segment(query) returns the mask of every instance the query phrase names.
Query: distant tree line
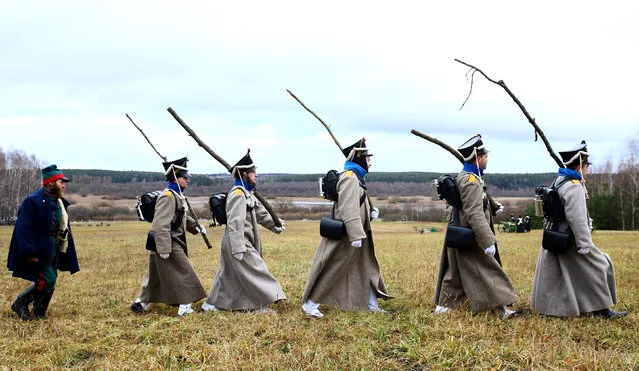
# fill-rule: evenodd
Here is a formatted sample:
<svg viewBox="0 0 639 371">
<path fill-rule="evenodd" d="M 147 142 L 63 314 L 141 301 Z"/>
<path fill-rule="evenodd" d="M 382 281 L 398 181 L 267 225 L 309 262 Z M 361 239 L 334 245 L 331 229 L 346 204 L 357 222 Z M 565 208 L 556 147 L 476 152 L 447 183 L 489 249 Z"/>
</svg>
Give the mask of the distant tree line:
<svg viewBox="0 0 639 371">
<path fill-rule="evenodd" d="M 158 172 L 65 169 L 65 173 L 77 187 L 85 189 L 88 193 L 99 194 L 112 194 L 113 190 L 120 187 L 109 187 L 109 185 L 156 183 L 164 183 L 164 175 Z M 372 172 L 366 177 L 370 190 L 377 195 L 385 196 L 400 195 L 430 195 L 430 183 L 445 173 L 421 172 Z M 260 174 L 259 186 L 265 194 L 268 189 L 275 196 L 298 196 L 311 197 L 318 194 L 318 178 L 325 174 Z M 552 181 L 555 173 L 540 173 L 536 174 L 486 174 L 485 180 L 489 186 L 489 191 L 496 196 L 533 196 L 536 186 Z M 204 194 L 214 191 L 224 191 L 232 181 L 230 174 L 193 174 L 190 193 Z"/>
<path fill-rule="evenodd" d="M 590 198 L 588 208 L 596 229 L 623 230 L 639 230 L 639 141 L 635 139 L 628 142 L 626 156 L 616 167 L 609 161 L 593 166 L 586 178 Z M 67 191 L 81 196 L 102 195 L 104 199 L 133 199 L 146 192 L 162 189 L 167 185 L 163 174 L 158 172 L 64 169 L 64 173 L 73 182 L 68 186 Z M 41 169 L 44 165 L 36 158 L 21 151 L 4 152 L 0 147 L 0 224 L 8 224 L 15 220 L 20 203 L 27 195 L 41 187 Z M 490 193 L 495 197 L 530 197 L 530 203 L 508 205 L 507 212 L 497 217 L 498 222 L 512 213 L 516 215 L 527 213 L 531 216 L 534 228 L 541 228 L 541 219 L 534 216 L 533 200 L 535 187 L 543 184 L 549 185 L 557 175 L 553 173 L 494 174 L 488 173 L 484 177 Z M 373 172 L 366 177 L 368 190 L 373 196 L 390 198 L 398 196 L 433 196 L 430 183 L 444 173 L 420 172 Z M 324 174 L 260 174 L 258 189 L 266 198 L 298 197 L 319 197 L 318 178 Z M 220 174 L 194 174 L 188 192 L 189 196 L 207 196 L 215 193 L 226 192 L 233 186 L 232 178 L 228 173 Z M 441 219 L 442 210 L 425 212 L 406 204 L 387 210 L 387 220 L 416 220 Z M 106 204 L 93 208 L 79 208 L 75 211 L 71 210 L 71 215 L 84 219 L 93 218 L 104 218 L 108 220 L 128 218 L 129 210 L 116 210 Z M 312 212 L 321 212 L 320 207 Z"/>
</svg>

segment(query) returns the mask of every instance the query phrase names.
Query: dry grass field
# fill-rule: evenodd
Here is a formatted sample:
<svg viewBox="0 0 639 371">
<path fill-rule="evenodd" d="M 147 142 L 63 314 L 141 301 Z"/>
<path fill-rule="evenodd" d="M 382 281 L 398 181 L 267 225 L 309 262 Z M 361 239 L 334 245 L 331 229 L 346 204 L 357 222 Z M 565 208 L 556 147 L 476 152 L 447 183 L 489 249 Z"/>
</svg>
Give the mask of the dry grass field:
<svg viewBox="0 0 639 371">
<path fill-rule="evenodd" d="M 503 321 L 488 313 L 472 315 L 465 310 L 438 316 L 433 315 L 433 291 L 444 233 L 419 234 L 415 231 L 427 225 L 414 223 L 374 223 L 378 260 L 390 292 L 395 298 L 380 304 L 391 314 L 352 313 L 325 308 L 326 318 L 311 321 L 302 314 L 300 299 L 318 240 L 318 222 L 289 222 L 282 236 L 263 231 L 265 258 L 271 272 L 280 282 L 289 300 L 274 306 L 279 314 L 231 313 L 196 313 L 183 319 L 176 316 L 177 308 L 154 304 L 148 315 L 134 315 L 128 307 L 136 296 L 147 265 L 147 254 L 143 246 L 149 224 L 141 222 L 121 223 L 112 222 L 109 227 L 77 226 L 74 230 L 81 271 L 72 276 L 62 272 L 50 308 L 50 320 L 21 322 L 10 309 L 11 302 L 29 283 L 3 272 L 0 293 L 0 368 L 7 369 L 278 369 L 594 369 L 639 369 L 639 233 L 598 231 L 594 235 L 594 242 L 610 255 L 615 263 L 619 302 L 615 308 L 631 311 L 627 318 L 610 322 L 596 318 L 557 319 L 535 315 L 530 309 L 530 294 L 540 240 L 540 231 L 524 234 L 499 234 L 500 249 L 505 269 L 517 289 L 520 299 L 516 306 L 526 312 L 522 317 Z M 199 236 L 190 236 L 189 247 L 192 262 L 206 289 L 210 287 L 219 262 L 220 229 L 209 229 L 209 237 L 215 248 L 208 251 Z M 0 255 L 6 259 L 12 227 L 0 227 Z"/>
</svg>

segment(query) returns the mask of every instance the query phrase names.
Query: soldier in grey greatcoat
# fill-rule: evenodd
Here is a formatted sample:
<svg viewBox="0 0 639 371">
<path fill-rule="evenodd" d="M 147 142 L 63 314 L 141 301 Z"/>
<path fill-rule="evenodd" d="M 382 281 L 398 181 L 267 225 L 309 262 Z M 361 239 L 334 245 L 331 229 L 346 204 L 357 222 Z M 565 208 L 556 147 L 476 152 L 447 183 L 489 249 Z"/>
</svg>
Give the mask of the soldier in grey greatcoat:
<svg viewBox="0 0 639 371">
<path fill-rule="evenodd" d="M 206 233 L 205 226 L 197 224 L 186 201 L 186 197 L 183 192 L 189 185 L 191 176 L 187 170 L 187 157 L 170 162 L 164 162 L 165 174 L 169 182 L 165 190 L 157 198 L 152 226 L 153 235 L 148 237 L 153 239 L 147 243 L 155 244 L 155 251 L 149 251 L 149 269 L 144 279 L 138 297 L 131 306 L 131 310 L 137 313 L 144 313 L 148 311 L 150 303 L 162 303 L 170 305 L 179 305 L 178 313 L 179 317 L 193 312 L 192 303 L 206 297 L 206 293 L 188 258 L 188 254 L 185 231 L 193 234 Z"/>
<path fill-rule="evenodd" d="M 495 310 L 502 319 L 517 313 L 506 307 L 517 301 L 518 297 L 508 277 L 497 258 L 496 237 L 491 226 L 491 208 L 482 177 L 488 161 L 488 152 L 484 147 L 481 135 L 476 135 L 457 149 L 464 158 L 464 167 L 456 178 L 456 183 L 461 199 L 462 207 L 458 209 L 461 226 L 471 228 L 474 234 L 475 246 L 467 249 L 450 248 L 444 240 L 435 294 L 436 314 L 445 313 L 468 303 L 472 312 Z M 450 215 L 448 223 L 452 223 Z"/>
<path fill-rule="evenodd" d="M 235 180 L 235 185 L 227 195 L 226 204 L 227 222 L 222 240 L 220 258 L 220 266 L 217 272 L 209 295 L 201 309 L 205 311 L 232 310 L 255 310 L 261 312 L 274 312 L 268 305 L 287 299 L 279 283 L 268 270 L 262 256 L 262 246 L 258 224 L 278 234 L 285 230 L 281 220 L 282 227 L 276 227 L 272 218 L 265 208 L 253 194 L 258 175 L 249 151 L 231 170 Z"/>
<path fill-rule="evenodd" d="M 371 226 L 371 218 L 377 218 L 379 214 L 377 208 L 371 208 L 367 195 L 364 177 L 370 168 L 370 155 L 363 139 L 344 149 L 343 153 L 347 158 L 344 168 L 345 172 L 341 173 L 337 185 L 338 200 L 333 204 L 335 218 L 343 220 L 345 227 L 345 234 L 338 240 L 323 237 L 316 252 L 309 275 L 302 300 L 304 312 L 316 319 L 324 316 L 319 310 L 319 304 L 331 305 L 343 310 L 368 310 L 372 312 L 384 312 L 378 305 L 377 298 L 390 299 L 375 254 Z"/>
<path fill-rule="evenodd" d="M 610 309 L 617 301 L 615 275 L 613 265 L 608 254 L 604 253 L 594 245 L 591 235 L 592 227 L 586 204 L 587 192 L 583 180 L 590 163 L 585 141 L 575 148 L 564 152 L 559 152 L 566 167 L 559 169 L 559 175 L 553 184 L 560 185 L 557 191 L 566 216 L 556 227 L 559 232 L 572 232 L 574 238 L 570 240 L 567 252 L 555 252 L 547 250 L 550 246 L 541 246 L 534 278 L 531 302 L 533 309 L 541 314 L 564 317 L 588 314 L 610 319 L 627 316 L 627 312 L 618 312 Z M 549 229 L 554 227 L 546 220 L 545 228 Z"/>
</svg>

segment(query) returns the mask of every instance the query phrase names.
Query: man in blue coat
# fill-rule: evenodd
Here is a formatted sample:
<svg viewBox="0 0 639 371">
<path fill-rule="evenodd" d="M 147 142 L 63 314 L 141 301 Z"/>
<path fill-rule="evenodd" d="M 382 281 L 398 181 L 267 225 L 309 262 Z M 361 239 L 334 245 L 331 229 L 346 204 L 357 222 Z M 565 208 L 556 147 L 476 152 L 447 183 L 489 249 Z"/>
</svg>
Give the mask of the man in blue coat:
<svg viewBox="0 0 639 371">
<path fill-rule="evenodd" d="M 28 280 L 35 283 L 18 296 L 10 308 L 23 320 L 29 320 L 34 318 L 48 318 L 46 312 L 53 293 L 57 277 L 57 271 L 68 271 L 72 274 L 79 271 L 79 267 L 67 213 L 68 201 L 62 197 L 68 180 L 55 164 L 42 169 L 43 181 L 43 188 L 29 195 L 22 203 L 18 212 L 18 216 L 11 240 L 7 266 L 14 276 Z M 33 314 L 28 308 L 33 302 Z"/>
</svg>

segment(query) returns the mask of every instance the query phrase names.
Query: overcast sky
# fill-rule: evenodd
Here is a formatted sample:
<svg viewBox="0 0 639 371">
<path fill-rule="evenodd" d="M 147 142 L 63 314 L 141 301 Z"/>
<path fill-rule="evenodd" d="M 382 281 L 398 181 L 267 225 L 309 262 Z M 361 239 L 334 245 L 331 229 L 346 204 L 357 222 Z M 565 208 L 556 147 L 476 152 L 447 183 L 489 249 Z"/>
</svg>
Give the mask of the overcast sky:
<svg viewBox="0 0 639 371">
<path fill-rule="evenodd" d="M 626 141 L 639 138 L 639 51 L 639 14 L 636 1 L 434 2 L 258 1 L 0 1 L 0 146 L 5 150 L 20 150 L 63 168 L 161 171 L 160 159 L 126 118 L 128 112 L 163 155 L 172 159 L 188 155 L 193 173 L 220 173 L 226 170 L 196 144 L 165 110 L 170 105 L 212 149 L 233 165 L 249 148 L 260 172 L 318 173 L 343 166 L 343 157 L 322 125 L 285 92 L 288 88 L 328 123 L 344 147 L 364 136 L 374 155 L 372 171 L 458 171 L 460 164 L 447 151 L 409 133 L 414 128 L 457 147 L 478 132 L 490 150 L 488 171 L 503 173 L 556 171 L 556 166 L 541 141 L 534 142 L 533 128 L 505 91 L 477 74 L 469 102 L 459 111 L 469 90 L 465 66 L 453 61 L 455 57 L 478 67 L 495 80 L 503 79 L 543 129 L 556 151 L 573 147 L 585 138 L 594 163 L 623 158 Z"/>
</svg>

